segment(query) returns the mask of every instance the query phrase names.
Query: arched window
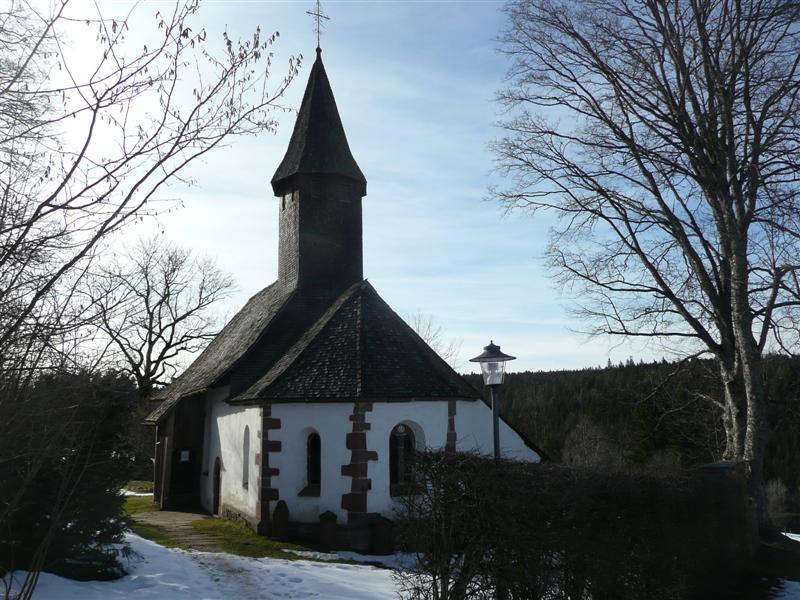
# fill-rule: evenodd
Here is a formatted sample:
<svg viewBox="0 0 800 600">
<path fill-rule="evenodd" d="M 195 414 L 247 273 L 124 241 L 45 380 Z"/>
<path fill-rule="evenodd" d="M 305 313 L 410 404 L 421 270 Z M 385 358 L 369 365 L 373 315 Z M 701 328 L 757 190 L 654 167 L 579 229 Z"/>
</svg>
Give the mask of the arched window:
<svg viewBox="0 0 800 600">
<path fill-rule="evenodd" d="M 390 494 L 395 496 L 408 494 L 412 481 L 414 457 L 416 445 L 413 430 L 408 425 L 400 424 L 394 427 L 390 435 Z"/>
<path fill-rule="evenodd" d="M 321 440 L 318 433 L 313 432 L 308 435 L 306 442 L 306 487 L 300 493 L 301 496 L 319 496 L 321 484 Z"/>
<path fill-rule="evenodd" d="M 249 467 L 250 459 L 249 461 L 250 449 L 250 435 L 249 426 L 246 426 L 244 432 L 242 458 L 242 485 L 246 490 L 249 486 Z"/>
</svg>

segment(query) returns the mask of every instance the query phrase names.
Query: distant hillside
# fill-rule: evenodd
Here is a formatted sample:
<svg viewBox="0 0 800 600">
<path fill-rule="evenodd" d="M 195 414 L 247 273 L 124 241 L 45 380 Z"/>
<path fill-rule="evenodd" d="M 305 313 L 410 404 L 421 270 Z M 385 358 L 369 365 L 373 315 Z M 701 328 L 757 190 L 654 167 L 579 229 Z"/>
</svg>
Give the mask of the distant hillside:
<svg viewBox="0 0 800 600">
<path fill-rule="evenodd" d="M 724 446 L 724 437 L 716 409 L 710 400 L 722 397 L 710 360 L 694 360 L 683 363 L 629 363 L 602 368 L 549 372 L 525 372 L 508 374 L 501 391 L 501 412 L 513 423 L 536 442 L 554 460 L 576 464 L 603 464 L 642 467 L 668 465 L 687 465 L 714 461 L 720 459 Z M 770 400 L 770 420 L 774 433 L 767 454 L 767 479 L 781 478 L 792 493 L 796 492 L 800 473 L 800 360 L 783 357 L 769 357 L 766 362 L 766 384 Z M 481 376 L 467 375 L 468 379 L 478 388 L 482 388 Z"/>
</svg>

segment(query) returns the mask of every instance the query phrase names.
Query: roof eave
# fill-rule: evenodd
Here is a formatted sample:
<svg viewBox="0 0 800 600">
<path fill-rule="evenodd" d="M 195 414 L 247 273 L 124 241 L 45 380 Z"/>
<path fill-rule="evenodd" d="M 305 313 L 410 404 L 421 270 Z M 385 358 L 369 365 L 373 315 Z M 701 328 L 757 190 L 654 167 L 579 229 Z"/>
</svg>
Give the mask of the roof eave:
<svg viewBox="0 0 800 600">
<path fill-rule="evenodd" d="M 457 396 L 450 395 L 446 396 L 361 396 L 357 395 L 345 396 L 315 397 L 277 396 L 262 395 L 264 396 L 250 396 L 246 397 L 240 396 L 226 401 L 232 405 L 257 405 L 267 403 L 333 403 L 370 402 L 381 403 L 448 401 L 467 401 L 472 402 L 480 400 L 480 397 Z"/>
<path fill-rule="evenodd" d="M 277 173 L 271 182 L 274 196 L 281 197 L 288 193 L 290 193 L 298 188 L 297 180 L 301 177 L 325 176 L 329 178 L 337 179 L 352 183 L 358 186 L 358 190 L 361 197 L 367 196 L 367 182 L 365 178 L 357 178 L 336 172 L 310 171 L 296 171 L 288 175 L 279 177 Z"/>
<path fill-rule="evenodd" d="M 156 425 L 162 422 L 175 408 L 183 400 L 204 394 L 208 391 L 208 387 L 204 387 L 187 393 L 182 394 L 176 397 L 168 397 L 142 421 L 147 425 Z"/>
</svg>

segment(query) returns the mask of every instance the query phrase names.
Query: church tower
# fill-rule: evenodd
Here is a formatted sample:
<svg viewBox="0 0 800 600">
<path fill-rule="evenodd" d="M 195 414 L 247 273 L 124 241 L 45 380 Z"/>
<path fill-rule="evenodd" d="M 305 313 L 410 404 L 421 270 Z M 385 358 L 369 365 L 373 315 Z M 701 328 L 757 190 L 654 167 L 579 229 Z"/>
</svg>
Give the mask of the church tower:
<svg viewBox="0 0 800 600">
<path fill-rule="evenodd" d="M 351 153 L 321 57 L 322 50 L 318 49 L 287 151 L 272 180 L 273 193 L 279 198 L 279 283 L 315 296 L 337 295 L 352 284 L 363 280 L 362 230 L 362 197 L 366 195 L 366 180 Z"/>
</svg>

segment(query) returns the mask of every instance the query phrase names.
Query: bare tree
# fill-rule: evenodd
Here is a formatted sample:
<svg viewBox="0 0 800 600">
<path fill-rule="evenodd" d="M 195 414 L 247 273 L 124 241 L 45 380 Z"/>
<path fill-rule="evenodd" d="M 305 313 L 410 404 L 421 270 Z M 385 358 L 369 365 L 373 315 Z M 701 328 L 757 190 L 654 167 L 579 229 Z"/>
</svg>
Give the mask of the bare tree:
<svg viewBox="0 0 800 600">
<path fill-rule="evenodd" d="M 86 7 L 63 0 L 55 3 L 53 13 L 43 13 L 26 0 L 15 0 L 0 10 L 0 177 L 0 356 L 23 335 L 34 336 L 52 320 L 53 310 L 47 297 L 56 289 L 62 299 L 70 297 L 76 280 L 93 254 L 109 235 L 150 208 L 167 183 L 181 176 L 186 167 L 233 136 L 273 130 L 276 122 L 269 115 L 300 64 L 294 58 L 274 90 L 266 86 L 272 65 L 271 47 L 278 33 L 264 38 L 258 28 L 250 38 L 237 43 L 226 34 L 215 49 L 203 29 L 193 23 L 199 3 L 178 1 L 169 9 L 155 14 L 151 31 L 141 25 L 133 41 L 128 42 L 130 18 L 119 20 L 79 12 Z M 94 39 L 94 47 L 77 51 L 66 41 L 79 35 L 82 42 Z"/>
<path fill-rule="evenodd" d="M 499 98 L 511 113 L 504 125 L 506 136 L 495 144 L 500 167 L 511 178 L 510 188 L 496 193 L 509 207 L 552 210 L 562 218 L 548 246 L 549 259 L 564 285 L 580 299 L 579 314 L 594 323 L 596 334 L 655 337 L 687 352 L 706 352 L 715 358 L 725 397 L 715 399 L 726 431 L 725 458 L 746 461 L 762 525 L 769 526 L 761 484 L 766 436 L 762 356 L 768 350 L 797 351 L 790 330 L 797 320 L 800 243 L 800 129 L 800 4 L 791 1 L 675 0 L 577 1 L 513 0 L 507 5 L 508 25 L 501 38 L 502 50 L 512 61 L 508 87 Z"/>
<path fill-rule="evenodd" d="M 459 356 L 462 344 L 461 340 L 447 340 L 442 326 L 435 323 L 432 315 L 426 314 L 419 310 L 416 312 L 408 315 L 407 319 L 412 329 L 444 360 L 454 369 L 459 369 Z"/>
<path fill-rule="evenodd" d="M 0 6 L 0 434 L 4 440 L 31 439 L 24 434 L 35 414 L 25 408 L 31 386 L 44 374 L 75 368 L 82 333 L 90 315 L 76 298 L 92 260 L 113 233 L 154 208 L 169 183 L 185 177 L 187 167 L 236 136 L 274 130 L 271 113 L 299 67 L 299 60 L 292 58 L 274 86 L 267 84 L 272 74 L 272 48 L 278 33 L 263 37 L 259 29 L 241 42 L 226 34 L 213 41 L 196 22 L 198 1 L 191 0 L 159 5 L 150 23 L 140 18 L 133 35 L 133 18 L 153 5 L 134 5 L 135 12 L 121 18 L 106 17 L 84 3 L 61 0 L 43 4 L 27 0 L 11 0 Z M 29 486 L 51 455 L 46 438 L 69 439 L 69 420 L 52 420 L 46 437 L 33 439 L 41 444 L 3 444 L 0 464 L 10 493 L 0 498 L 0 531 L 7 532 L 10 519 L 32 493 Z M 77 463 L 73 469 L 64 464 L 65 489 L 76 489 L 84 471 Z M 44 563 L 49 542 L 44 538 L 36 563 L 21 565 L 35 574 Z M 62 515 L 67 496 L 52 499 L 47 515 Z M 37 577 L 33 577 L 21 596 L 30 597 Z M 79 450 L 60 454 L 65 462 L 80 454 Z"/>
<path fill-rule="evenodd" d="M 221 320 L 215 310 L 220 302 L 229 296 L 234 287 L 233 279 L 222 271 L 213 259 L 193 256 L 191 250 L 167 243 L 157 236 L 140 240 L 119 259 L 103 267 L 91 278 L 88 292 L 97 311 L 97 323 L 115 351 L 122 370 L 129 373 L 136 382 L 141 398 L 148 398 L 157 386 L 167 385 L 180 369 L 183 357 L 203 349 L 216 334 Z"/>
</svg>

